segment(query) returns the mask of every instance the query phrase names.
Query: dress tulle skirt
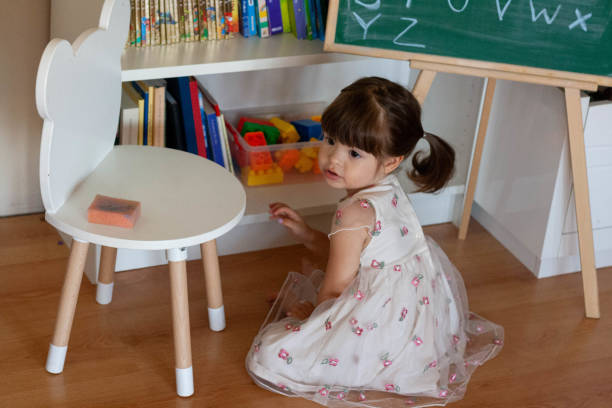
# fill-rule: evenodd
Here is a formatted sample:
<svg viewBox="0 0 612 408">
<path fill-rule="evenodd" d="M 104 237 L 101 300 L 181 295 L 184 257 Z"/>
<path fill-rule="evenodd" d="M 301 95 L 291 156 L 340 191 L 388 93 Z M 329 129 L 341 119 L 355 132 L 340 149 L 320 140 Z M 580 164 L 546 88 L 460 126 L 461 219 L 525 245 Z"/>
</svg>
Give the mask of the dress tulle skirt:
<svg viewBox="0 0 612 408">
<path fill-rule="evenodd" d="M 301 321 L 285 316 L 285 310 L 295 301 L 316 302 L 317 290 L 322 278 L 321 271 L 310 276 L 290 272 L 277 298 L 245 358 L 247 370 L 257 384 L 264 388 L 288 396 L 305 398 L 326 406 L 397 407 L 442 406 L 462 398 L 470 378 L 476 368 L 499 353 L 503 343 L 503 328 L 469 311 L 465 288 L 460 274 L 433 240 L 427 239 L 426 249 L 397 264 L 379 268 L 361 268 L 356 277 L 340 296 L 319 305 L 308 319 Z"/>
</svg>

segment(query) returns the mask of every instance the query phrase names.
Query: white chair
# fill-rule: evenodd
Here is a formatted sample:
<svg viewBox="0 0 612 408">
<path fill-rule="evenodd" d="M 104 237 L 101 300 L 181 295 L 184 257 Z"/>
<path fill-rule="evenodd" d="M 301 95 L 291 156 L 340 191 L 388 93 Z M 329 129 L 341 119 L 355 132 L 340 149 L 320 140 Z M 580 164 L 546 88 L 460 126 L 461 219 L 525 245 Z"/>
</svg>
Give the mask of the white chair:
<svg viewBox="0 0 612 408">
<path fill-rule="evenodd" d="M 206 281 L 210 329 L 217 331 L 226 327 L 215 239 L 236 225 L 244 213 L 246 198 L 244 190 L 238 180 L 215 163 L 192 154 L 165 148 L 141 146 L 113 146 L 118 124 L 121 94 L 121 55 L 128 33 L 130 9 L 129 0 L 107 0 L 103 7 L 98 28 L 84 31 L 71 46 L 67 41 L 55 39 L 48 44 L 41 58 L 36 82 L 36 101 L 39 114 L 44 120 L 41 143 L 40 170 L 41 190 L 47 222 L 73 239 L 54 332 L 47 359 L 46 370 L 52 373 L 62 373 L 87 251 L 90 243 L 102 245 L 102 252 L 97 297 L 100 304 L 111 301 L 116 248 L 166 250 L 169 263 L 176 365 L 177 393 L 181 396 L 193 395 L 193 386 L 186 272 L 186 246 L 201 245 Z M 87 223 L 87 208 L 97 193 L 141 202 L 142 214 L 133 229 Z"/>
</svg>

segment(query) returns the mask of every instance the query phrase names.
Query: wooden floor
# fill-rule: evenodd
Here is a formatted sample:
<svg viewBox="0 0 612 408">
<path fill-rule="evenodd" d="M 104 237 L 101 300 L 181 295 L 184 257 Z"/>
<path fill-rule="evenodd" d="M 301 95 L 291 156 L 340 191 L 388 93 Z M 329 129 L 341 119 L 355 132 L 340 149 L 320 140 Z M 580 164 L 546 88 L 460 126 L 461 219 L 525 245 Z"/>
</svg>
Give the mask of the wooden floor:
<svg viewBox="0 0 612 408">
<path fill-rule="evenodd" d="M 196 395 L 186 399 L 176 397 L 168 273 L 166 267 L 161 266 L 116 274 L 114 298 L 110 305 L 102 306 L 95 302 L 95 287 L 83 279 L 64 372 L 58 376 L 46 373 L 44 364 L 53 328 L 68 252 L 55 231 L 37 215 L 0 219 L 0 407 L 276 407 L 316 407 L 310 402 L 276 395 L 255 386 L 244 369 L 244 357 L 268 309 L 266 295 L 278 288 L 289 269 L 297 270 L 305 250 L 297 246 L 222 257 L 221 266 L 228 327 L 223 333 L 213 333 L 208 328 L 203 278 L 200 261 L 188 262 L 191 329 Z M 453 407 L 612 407 L 612 268 L 599 270 L 599 282 L 602 318 L 598 320 L 585 320 L 580 275 L 574 274 L 538 280 L 480 226 L 473 221 L 467 240 L 463 242 L 456 240 L 457 229 L 449 224 L 428 227 L 425 231 L 438 242 L 463 274 L 472 310 L 504 326 L 506 333 L 505 345 L 500 355 L 477 370 L 462 401 L 449 405 Z"/>
</svg>

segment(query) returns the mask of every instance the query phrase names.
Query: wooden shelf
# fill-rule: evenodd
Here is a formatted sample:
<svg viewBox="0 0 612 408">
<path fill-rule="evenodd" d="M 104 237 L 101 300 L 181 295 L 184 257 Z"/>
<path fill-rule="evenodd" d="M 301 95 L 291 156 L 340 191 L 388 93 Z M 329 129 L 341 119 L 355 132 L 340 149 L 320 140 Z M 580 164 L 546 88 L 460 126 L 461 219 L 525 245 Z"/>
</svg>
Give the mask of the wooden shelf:
<svg viewBox="0 0 612 408">
<path fill-rule="evenodd" d="M 239 35 L 235 39 L 188 43 L 142 48 L 129 47 L 125 49 L 122 59 L 122 81 L 140 80 L 195 75 L 199 75 L 281 68 L 368 59 L 369 57 L 323 52 L 323 42 L 319 40 L 298 40 L 291 34 L 281 34 L 264 39 L 256 37 L 246 38 Z"/>
</svg>

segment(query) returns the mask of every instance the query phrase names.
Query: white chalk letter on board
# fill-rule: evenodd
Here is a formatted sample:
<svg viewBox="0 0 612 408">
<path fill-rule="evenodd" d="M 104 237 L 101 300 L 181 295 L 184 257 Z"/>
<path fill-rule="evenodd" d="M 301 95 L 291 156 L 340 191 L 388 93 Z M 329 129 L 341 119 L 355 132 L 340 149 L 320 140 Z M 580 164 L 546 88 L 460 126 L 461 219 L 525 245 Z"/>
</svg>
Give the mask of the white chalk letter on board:
<svg viewBox="0 0 612 408">
<path fill-rule="evenodd" d="M 381 4 L 381 0 L 377 0 L 373 3 L 369 4 L 363 2 L 359 0 L 355 0 L 356 3 L 370 10 L 375 10 L 379 9 Z"/>
<path fill-rule="evenodd" d="M 411 22 L 409 26 L 402 31 L 393 41 L 394 44 L 402 46 L 413 47 L 422 48 L 426 48 L 424 44 L 410 43 L 404 43 L 399 41 L 399 38 L 405 34 L 408 31 L 415 25 L 418 23 L 417 19 L 405 17 L 401 17 L 401 20 L 405 20 Z"/>
<path fill-rule="evenodd" d="M 406 8 L 410 8 L 411 6 L 411 1 L 413 0 L 407 0 L 406 4 Z"/>
<path fill-rule="evenodd" d="M 548 14 L 548 9 L 544 8 L 536 15 L 534 3 L 534 0 L 530 0 L 530 4 L 532 15 L 532 22 L 536 22 L 539 18 L 539 17 L 543 15 L 545 20 L 548 25 L 552 24 L 556 18 L 558 13 L 561 8 L 561 5 L 558 5 L 552 17 L 551 18 Z"/>
<path fill-rule="evenodd" d="M 462 8 L 458 9 L 453 6 L 452 1 L 454 0 L 447 0 L 448 2 L 449 7 L 455 12 L 459 13 L 464 11 L 467 7 L 469 3 L 469 0 L 465 0 L 465 2 Z"/>
<path fill-rule="evenodd" d="M 354 11 L 353 13 L 354 17 L 355 17 L 359 24 L 364 30 L 363 37 L 362 39 L 365 40 L 367 36 L 367 32 L 370 25 L 380 17 L 381 15 L 380 13 L 375 17 L 367 23 L 365 23 L 363 19 L 360 18 Z"/>
<path fill-rule="evenodd" d="M 576 21 L 569 25 L 569 29 L 571 30 L 577 26 L 579 24 L 583 31 L 588 32 L 587 26 L 586 24 L 586 20 L 591 18 L 592 17 L 592 13 L 587 14 L 583 16 L 582 16 L 581 12 L 577 9 L 576 8 L 575 12 L 578 19 Z"/>
<path fill-rule="evenodd" d="M 499 21 L 503 21 L 503 16 L 504 18 L 505 13 L 512 1 L 513 0 L 508 0 L 502 9 L 500 5 L 500 0 L 496 0 L 497 9 L 498 13 Z"/>
</svg>

